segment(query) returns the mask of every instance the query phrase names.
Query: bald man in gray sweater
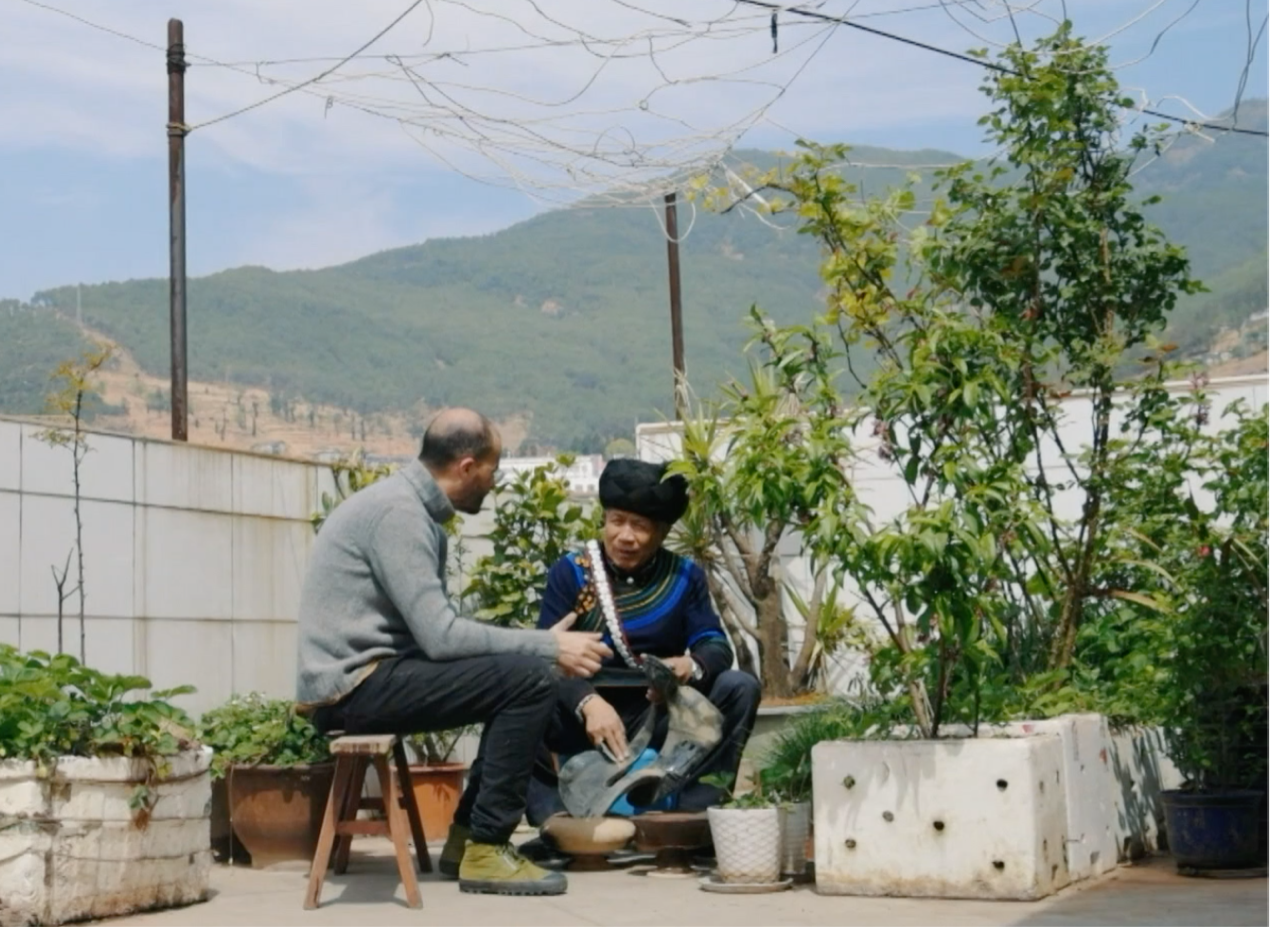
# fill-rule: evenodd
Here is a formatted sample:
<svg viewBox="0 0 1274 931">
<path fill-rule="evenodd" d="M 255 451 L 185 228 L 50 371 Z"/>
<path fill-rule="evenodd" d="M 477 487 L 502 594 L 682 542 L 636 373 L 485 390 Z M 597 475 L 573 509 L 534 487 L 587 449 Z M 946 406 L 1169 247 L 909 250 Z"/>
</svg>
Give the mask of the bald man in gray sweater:
<svg viewBox="0 0 1274 931">
<path fill-rule="evenodd" d="M 490 421 L 473 411 L 452 408 L 437 415 L 426 431 L 419 460 L 352 496 L 333 512 L 318 534 L 302 591 L 298 629 L 298 703 L 312 712 L 317 728 L 352 733 L 417 733 L 481 723 L 480 767 L 474 770 L 440 861 L 441 873 L 460 880 L 461 891 L 532 895 L 564 893 L 566 877 L 531 864 L 511 847 L 508 840 L 525 811 L 528 782 L 537 750 L 554 711 L 558 676 L 592 676 L 611 653 L 598 634 L 569 631 L 573 615 L 545 631 L 499 628 L 460 616 L 447 593 L 445 579 L 447 541 L 443 526 L 456 512 L 477 513 L 494 483 L 501 452 L 500 437 Z"/>
</svg>

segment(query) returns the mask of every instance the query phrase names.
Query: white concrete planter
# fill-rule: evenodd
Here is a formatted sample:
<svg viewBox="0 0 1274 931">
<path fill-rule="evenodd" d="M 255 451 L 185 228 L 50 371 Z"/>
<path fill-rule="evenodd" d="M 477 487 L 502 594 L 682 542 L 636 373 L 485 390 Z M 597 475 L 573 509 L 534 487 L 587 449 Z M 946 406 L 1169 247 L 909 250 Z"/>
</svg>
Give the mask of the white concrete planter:
<svg viewBox="0 0 1274 931">
<path fill-rule="evenodd" d="M 211 859 L 209 836 L 211 750 L 189 751 L 169 758 L 170 772 L 153 786 L 159 796 L 146 829 L 135 827 L 129 799 L 148 774 L 145 761 L 120 758 L 60 757 L 48 773 L 41 775 L 33 762 L 0 762 L 0 925 L 30 924 L 55 925 L 201 901 L 207 896 Z"/>
<path fill-rule="evenodd" d="M 981 728 L 976 739 L 961 727 L 944 728 L 940 740 L 839 741 L 820 744 L 814 751 L 815 857 L 818 890 L 825 893 L 1037 900 L 1074 882 L 1112 870 L 1120 862 L 1162 846 L 1158 792 L 1180 782 L 1175 770 L 1163 759 L 1158 733 L 1147 729 L 1112 733 L 1101 715 L 1067 715 L 1055 719 Z"/>
<path fill-rule="evenodd" d="M 1119 864 L 1167 847 L 1160 790 L 1179 786 L 1181 777 L 1166 757 L 1160 729 L 1136 728 L 1112 729 L 1100 714 L 1075 714 L 1042 721 L 1016 722 L 986 731 L 988 736 L 1058 735 L 1062 745 L 1067 809 L 1067 859 L 1071 881 L 1086 879 L 1114 869 Z"/>
<path fill-rule="evenodd" d="M 728 809 L 715 807 L 707 809 L 717 864 L 717 873 L 723 883 L 774 883 L 780 878 L 783 834 L 781 813 L 778 808 Z"/>
</svg>

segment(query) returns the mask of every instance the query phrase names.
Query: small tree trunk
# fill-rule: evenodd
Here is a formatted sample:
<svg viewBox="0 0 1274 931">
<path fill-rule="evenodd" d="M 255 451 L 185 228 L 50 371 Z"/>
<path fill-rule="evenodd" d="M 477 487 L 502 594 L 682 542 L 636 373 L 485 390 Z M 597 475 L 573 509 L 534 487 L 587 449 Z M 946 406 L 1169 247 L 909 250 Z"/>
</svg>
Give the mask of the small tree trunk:
<svg viewBox="0 0 1274 931">
<path fill-rule="evenodd" d="M 73 463 L 74 497 L 74 514 L 76 530 L 77 580 L 80 645 L 80 662 L 86 663 L 85 603 L 83 537 L 81 482 L 80 468 L 85 451 L 82 430 L 83 391 L 77 391 L 74 412 Z"/>
<path fill-rule="evenodd" d="M 761 656 L 762 689 L 764 697 L 785 698 L 794 694 L 786 656 L 788 639 L 787 624 L 782 607 L 780 590 L 770 582 L 764 593 L 756 599 L 757 609 L 757 625 L 760 636 L 759 648 Z"/>
<path fill-rule="evenodd" d="M 745 632 L 734 619 L 734 611 L 718 571 L 715 567 L 707 566 L 705 570 L 710 594 L 735 652 L 740 669 L 760 673 L 754 657 Z"/>
</svg>

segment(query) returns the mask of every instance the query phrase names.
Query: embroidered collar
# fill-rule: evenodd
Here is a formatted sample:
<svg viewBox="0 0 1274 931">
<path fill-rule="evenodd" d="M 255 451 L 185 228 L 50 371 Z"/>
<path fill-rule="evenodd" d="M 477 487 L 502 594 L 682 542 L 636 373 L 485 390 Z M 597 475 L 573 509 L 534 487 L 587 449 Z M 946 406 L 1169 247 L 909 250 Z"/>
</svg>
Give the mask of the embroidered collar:
<svg viewBox="0 0 1274 931">
<path fill-rule="evenodd" d="M 656 575 L 660 562 L 660 558 L 664 551 L 662 547 L 656 550 L 655 554 L 643 565 L 632 570 L 623 569 L 615 565 L 605 550 L 605 546 L 599 543 L 598 548 L 602 555 L 603 561 L 607 574 L 613 579 L 629 585 L 643 586 L 650 582 Z"/>
</svg>

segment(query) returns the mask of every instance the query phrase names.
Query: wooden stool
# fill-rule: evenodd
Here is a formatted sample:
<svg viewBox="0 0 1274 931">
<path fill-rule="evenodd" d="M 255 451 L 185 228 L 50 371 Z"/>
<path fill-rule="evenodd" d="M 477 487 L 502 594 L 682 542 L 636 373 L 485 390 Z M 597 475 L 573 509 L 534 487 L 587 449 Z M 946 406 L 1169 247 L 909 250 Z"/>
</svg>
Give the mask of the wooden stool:
<svg viewBox="0 0 1274 931">
<path fill-rule="evenodd" d="M 432 866 L 402 744 L 395 735 L 339 736 L 330 743 L 330 751 L 336 759 L 336 768 L 312 867 L 304 905 L 305 910 L 317 908 L 329 863 L 337 874 L 343 874 L 347 869 L 352 838 L 356 835 L 388 835 L 393 842 L 399 871 L 409 907 L 422 908 L 418 884 L 407 847 L 408 830 L 415 845 L 420 872 L 431 873 Z M 363 783 L 368 766 L 374 767 L 381 787 L 382 801 L 362 798 Z M 385 820 L 358 820 L 358 810 L 383 807 Z"/>
</svg>

